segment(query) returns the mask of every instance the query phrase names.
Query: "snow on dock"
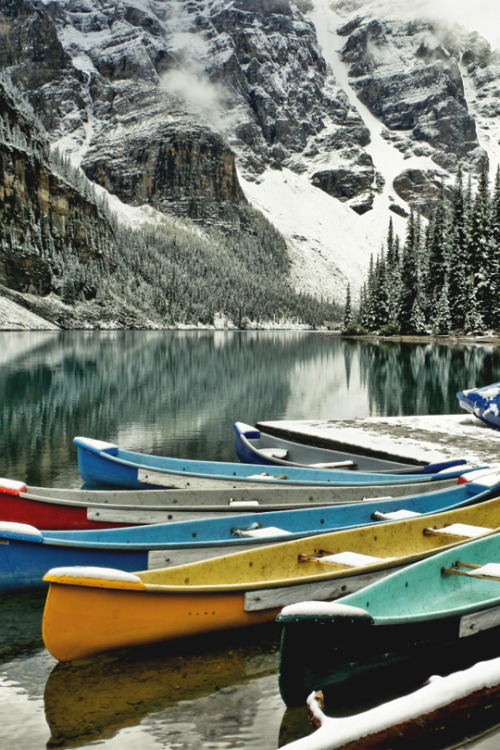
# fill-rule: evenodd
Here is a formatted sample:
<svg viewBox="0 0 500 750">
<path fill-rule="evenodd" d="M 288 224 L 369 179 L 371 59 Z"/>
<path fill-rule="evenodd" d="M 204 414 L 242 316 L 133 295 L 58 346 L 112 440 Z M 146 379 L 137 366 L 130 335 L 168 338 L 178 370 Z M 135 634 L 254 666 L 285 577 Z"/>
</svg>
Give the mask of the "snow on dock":
<svg viewBox="0 0 500 750">
<path fill-rule="evenodd" d="M 489 427 L 472 415 L 464 413 L 455 415 L 441 415 L 394 417 L 375 417 L 344 420 L 297 420 L 263 421 L 256 424 L 260 430 L 288 439 L 301 441 L 356 453 L 363 453 L 423 464 L 445 459 L 464 458 L 471 464 L 500 464 L 500 432 Z"/>
</svg>

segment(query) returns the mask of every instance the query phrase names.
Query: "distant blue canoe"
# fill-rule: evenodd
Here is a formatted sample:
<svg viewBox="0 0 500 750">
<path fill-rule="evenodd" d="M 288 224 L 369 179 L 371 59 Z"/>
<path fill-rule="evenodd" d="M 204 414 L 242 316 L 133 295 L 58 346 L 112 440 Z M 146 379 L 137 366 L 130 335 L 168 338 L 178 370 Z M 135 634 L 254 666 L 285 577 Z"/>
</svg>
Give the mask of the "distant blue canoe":
<svg viewBox="0 0 500 750">
<path fill-rule="evenodd" d="M 357 485 L 361 486 L 427 482 L 458 477 L 473 468 L 464 463 L 433 473 L 429 466 L 429 472 L 417 474 L 389 474 L 295 467 L 265 467 L 265 471 L 259 473 L 254 464 L 179 459 L 145 454 L 124 450 L 113 444 L 83 437 L 75 437 L 74 441 L 77 446 L 78 464 L 80 475 L 86 484 L 117 486 L 135 489 L 156 487 L 182 489 L 195 489 L 221 487 L 237 488 L 244 486 L 258 486 L 264 484 L 310 486 L 318 485 L 347 486 Z"/>
<path fill-rule="evenodd" d="M 462 458 L 422 465 L 405 463 L 377 457 L 309 445 L 269 434 L 242 422 L 237 422 L 233 425 L 235 433 L 235 450 L 240 462 L 267 466 L 298 467 L 333 470 L 337 469 L 375 473 L 394 474 L 422 474 L 435 473 L 444 469 L 466 464 L 466 460 Z"/>
<path fill-rule="evenodd" d="M 493 383 L 493 384 L 474 389 L 469 389 L 456 393 L 460 407 L 469 412 L 493 429 L 500 430 L 500 383 Z"/>
<path fill-rule="evenodd" d="M 97 566 L 132 571 L 169 567 L 221 555 L 225 555 L 253 547 L 347 529 L 390 522 L 457 509 L 500 496 L 500 473 L 490 473 L 472 482 L 435 492 L 390 500 L 386 499 L 306 509 L 242 514 L 189 521 L 102 530 L 66 531 L 41 531 L 30 525 L 0 522 L 0 591 L 42 586 L 45 573 L 51 568 L 73 566 Z"/>
</svg>

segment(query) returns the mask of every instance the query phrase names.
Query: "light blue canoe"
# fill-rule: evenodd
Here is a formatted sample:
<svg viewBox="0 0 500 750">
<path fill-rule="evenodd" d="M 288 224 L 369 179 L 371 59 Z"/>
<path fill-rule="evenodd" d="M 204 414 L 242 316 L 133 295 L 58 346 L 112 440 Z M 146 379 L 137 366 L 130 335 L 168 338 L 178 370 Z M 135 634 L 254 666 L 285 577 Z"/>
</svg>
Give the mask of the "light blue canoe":
<svg viewBox="0 0 500 750">
<path fill-rule="evenodd" d="M 473 468 L 463 463 L 434 472 L 431 464 L 425 467 L 427 471 L 420 474 L 397 474 L 354 472 L 337 470 L 273 466 L 263 467 L 264 471 L 252 464 L 181 459 L 144 454 L 120 449 L 117 445 L 84 437 L 74 437 L 77 449 L 79 471 L 84 482 L 90 485 L 120 486 L 135 489 L 157 487 L 181 489 L 195 489 L 221 487 L 257 486 L 261 484 L 311 486 L 315 485 L 346 486 L 385 485 L 434 481 L 460 476 Z"/>
<path fill-rule="evenodd" d="M 500 496 L 500 473 L 489 473 L 473 481 L 435 492 L 390 500 L 386 499 L 296 510 L 251 513 L 145 526 L 98 530 L 41 531 L 29 525 L 4 522 L 0 523 L 0 590 L 40 586 L 44 575 L 50 568 L 73 566 L 98 566 L 130 571 L 169 567 L 263 545 L 373 524 L 380 524 L 457 509 Z"/>
</svg>

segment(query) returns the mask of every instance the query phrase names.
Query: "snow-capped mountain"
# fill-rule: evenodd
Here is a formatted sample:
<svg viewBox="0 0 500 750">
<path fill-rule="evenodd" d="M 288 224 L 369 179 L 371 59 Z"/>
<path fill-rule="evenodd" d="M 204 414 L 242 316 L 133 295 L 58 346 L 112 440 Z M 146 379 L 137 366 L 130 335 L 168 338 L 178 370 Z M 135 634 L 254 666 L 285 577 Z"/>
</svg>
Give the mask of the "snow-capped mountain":
<svg viewBox="0 0 500 750">
<path fill-rule="evenodd" d="M 475 30 L 446 22 L 424 4 L 405 5 L 384 0 L 143 0 L 0 0 L 6 52 L 0 54 L 0 65 L 26 93 L 54 145 L 68 152 L 89 177 L 127 205 L 144 206 L 230 231 L 245 200 L 261 210 L 286 239 L 294 287 L 314 294 L 343 299 L 348 281 L 356 292 L 364 278 L 371 254 L 378 254 L 391 218 L 396 232 L 402 234 L 411 207 L 426 216 L 442 183 L 451 185 L 459 165 L 474 176 L 486 159 L 493 171 L 500 160 L 500 57 Z"/>
</svg>

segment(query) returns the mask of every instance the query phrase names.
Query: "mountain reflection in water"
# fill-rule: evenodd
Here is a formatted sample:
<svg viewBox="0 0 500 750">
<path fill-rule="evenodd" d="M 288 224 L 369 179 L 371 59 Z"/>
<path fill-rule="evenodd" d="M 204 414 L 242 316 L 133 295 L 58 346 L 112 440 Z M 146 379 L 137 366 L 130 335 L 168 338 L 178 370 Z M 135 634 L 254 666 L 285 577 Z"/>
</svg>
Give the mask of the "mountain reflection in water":
<svg viewBox="0 0 500 750">
<path fill-rule="evenodd" d="M 460 413 L 456 391 L 495 381 L 500 370 L 500 351 L 492 346 L 342 340 L 323 334 L 291 331 L 237 332 L 190 331 L 18 332 L 0 334 L 0 475 L 44 486 L 80 486 L 73 436 L 81 435 L 118 443 L 121 447 L 152 454 L 201 459 L 235 461 L 232 425 L 239 420 L 249 423 L 283 419 L 348 419 L 357 417 Z"/>
</svg>

